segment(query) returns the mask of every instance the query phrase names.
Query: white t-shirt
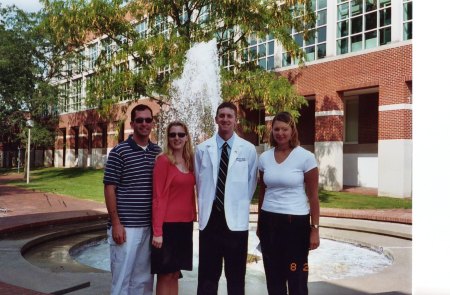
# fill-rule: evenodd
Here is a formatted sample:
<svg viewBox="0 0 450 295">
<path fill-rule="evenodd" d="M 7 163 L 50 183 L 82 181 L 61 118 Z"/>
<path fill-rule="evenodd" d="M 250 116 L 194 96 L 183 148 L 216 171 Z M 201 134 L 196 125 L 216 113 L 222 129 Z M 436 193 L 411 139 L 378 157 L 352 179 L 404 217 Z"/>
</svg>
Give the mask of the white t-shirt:
<svg viewBox="0 0 450 295">
<path fill-rule="evenodd" d="M 317 166 L 317 163 L 314 154 L 298 146 L 292 150 L 288 157 L 282 163 L 278 164 L 275 159 L 274 148 L 262 153 L 259 159 L 259 170 L 264 173 L 263 179 L 266 186 L 265 194 L 262 209 L 265 211 L 276 213 L 296 215 L 304 215 L 309 214 L 310 210 L 309 202 L 305 192 L 304 183 L 304 174 Z"/>
</svg>

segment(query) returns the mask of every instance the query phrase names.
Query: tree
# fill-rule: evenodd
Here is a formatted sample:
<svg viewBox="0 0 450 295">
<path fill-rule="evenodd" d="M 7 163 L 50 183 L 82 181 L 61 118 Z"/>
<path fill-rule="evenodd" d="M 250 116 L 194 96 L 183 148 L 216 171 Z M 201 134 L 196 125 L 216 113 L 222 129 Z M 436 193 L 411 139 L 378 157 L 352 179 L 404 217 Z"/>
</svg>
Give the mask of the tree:
<svg viewBox="0 0 450 295">
<path fill-rule="evenodd" d="M 263 107 L 270 113 L 287 110 L 297 117 L 300 106 L 305 103 L 304 98 L 297 94 L 288 80 L 272 71 L 259 68 L 257 50 L 248 49 L 252 41 L 258 39 L 273 38 L 280 42 L 290 55 L 301 62 L 304 54 L 289 34 L 291 28 L 303 33 L 306 40 L 311 34 L 310 28 L 314 22 L 315 18 L 308 0 L 289 1 L 265 0 L 261 1 L 245 0 L 139 0 L 131 1 L 109 0 L 45 0 L 46 26 L 51 28 L 57 44 L 67 49 L 66 54 L 68 59 L 78 60 L 83 58 L 82 47 L 95 36 L 102 36 L 102 49 L 94 64 L 95 72 L 88 86 L 87 103 L 98 108 L 100 112 L 107 113 L 115 103 L 125 98 L 134 99 L 141 97 L 148 97 L 164 104 L 169 93 L 170 82 L 181 74 L 185 52 L 196 42 L 208 41 L 216 37 L 220 58 L 228 67 L 222 71 L 223 99 L 235 102 L 248 109 L 259 109 Z M 137 65 L 134 69 L 127 61 L 131 55 Z M 301 13 L 300 18 L 294 19 L 295 13 Z M 61 69 L 61 75 L 71 75 Z"/>
<path fill-rule="evenodd" d="M 57 106 L 57 93 L 55 87 L 50 85 L 51 76 L 49 71 L 52 58 L 49 49 L 53 47 L 46 34 L 39 26 L 41 15 L 33 13 L 28 14 L 14 6 L 0 8 L 0 138 L 3 143 L 11 148 L 17 148 L 17 146 L 25 146 L 27 131 L 25 124 L 27 118 L 33 119 L 35 123 L 32 133 L 33 147 L 39 146 L 48 147 L 54 144 L 54 134 L 58 121 L 57 115 L 55 111 Z"/>
</svg>

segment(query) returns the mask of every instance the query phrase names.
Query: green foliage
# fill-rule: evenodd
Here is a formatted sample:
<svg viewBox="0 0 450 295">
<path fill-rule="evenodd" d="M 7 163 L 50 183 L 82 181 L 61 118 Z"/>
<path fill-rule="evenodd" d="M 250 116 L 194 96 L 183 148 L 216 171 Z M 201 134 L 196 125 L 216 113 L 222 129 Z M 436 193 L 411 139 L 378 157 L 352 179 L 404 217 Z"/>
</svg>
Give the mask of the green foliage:
<svg viewBox="0 0 450 295">
<path fill-rule="evenodd" d="M 14 146 L 19 144 L 23 146 L 27 135 L 25 123 L 28 116 L 35 121 L 33 144 L 39 146 L 54 145 L 54 132 L 57 121 L 55 111 L 57 104 L 56 89 L 49 84 L 52 63 L 49 48 L 53 48 L 39 26 L 41 15 L 33 13 L 26 13 L 14 6 L 4 8 L 0 8 L 0 138 L 3 143 Z"/>
<path fill-rule="evenodd" d="M 232 53 L 236 55 L 231 62 L 233 68 L 222 76 L 223 100 L 237 102 L 246 109 L 258 109 L 265 107 L 268 113 L 274 113 L 281 110 L 290 110 L 296 117 L 304 99 L 296 93 L 287 79 L 276 74 L 259 69 L 257 65 L 257 57 L 245 50 L 248 46 L 250 38 L 265 38 L 269 35 L 274 36 L 293 57 L 302 60 L 303 53 L 291 37 L 288 29 L 294 28 L 298 31 L 303 31 L 306 39 L 311 33 L 308 29 L 315 20 L 308 0 L 289 1 L 282 5 L 276 0 L 255 1 L 245 0 L 240 1 L 220 0 L 171 0 L 140 0 L 130 1 L 125 5 L 119 0 L 44 0 L 45 22 L 50 29 L 57 45 L 66 48 L 65 57 L 83 58 L 79 49 L 96 36 L 104 36 L 102 50 L 96 62 L 93 81 L 88 85 L 87 102 L 90 106 L 96 107 L 106 116 L 111 109 L 111 105 L 126 99 L 136 100 L 141 97 L 149 97 L 162 105 L 168 101 L 170 82 L 181 74 L 186 51 L 196 42 L 208 41 L 215 37 L 217 40 L 220 58 Z M 140 34 L 135 27 L 145 16 L 148 21 L 149 35 Z M 304 12 L 299 20 L 294 20 L 294 11 L 289 8 L 297 5 Z M 135 60 L 140 70 L 132 69 L 128 60 L 129 55 Z"/>
</svg>

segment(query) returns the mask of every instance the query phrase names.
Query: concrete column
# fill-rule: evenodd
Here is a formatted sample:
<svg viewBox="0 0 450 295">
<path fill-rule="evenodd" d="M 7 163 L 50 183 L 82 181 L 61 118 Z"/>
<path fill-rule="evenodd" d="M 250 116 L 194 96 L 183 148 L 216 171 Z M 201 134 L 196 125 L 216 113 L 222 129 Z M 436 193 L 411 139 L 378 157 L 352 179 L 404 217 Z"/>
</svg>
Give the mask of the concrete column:
<svg viewBox="0 0 450 295">
<path fill-rule="evenodd" d="M 379 164 L 379 172 L 378 179 L 379 177 L 378 196 L 387 196 L 403 198 L 412 196 L 412 139 L 397 139 L 395 140 L 380 140 L 378 144 Z"/>
<path fill-rule="evenodd" d="M 319 174 L 319 183 L 322 188 L 326 190 L 337 191 L 342 190 L 343 186 L 343 141 L 329 141 L 327 142 L 315 142 L 314 149 L 315 147 L 315 153 L 318 164 Z"/>
</svg>

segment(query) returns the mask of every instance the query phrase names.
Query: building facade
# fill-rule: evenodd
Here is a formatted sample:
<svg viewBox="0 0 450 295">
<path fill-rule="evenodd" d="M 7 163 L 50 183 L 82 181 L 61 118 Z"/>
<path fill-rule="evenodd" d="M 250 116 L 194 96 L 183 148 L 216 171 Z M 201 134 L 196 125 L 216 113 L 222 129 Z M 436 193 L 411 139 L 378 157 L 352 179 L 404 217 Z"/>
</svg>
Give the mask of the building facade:
<svg viewBox="0 0 450 295">
<path fill-rule="evenodd" d="M 264 39 L 255 38 L 249 42 L 249 49 L 257 53 L 259 66 L 286 76 L 296 88 L 299 93 L 308 99 L 308 106 L 301 109 L 298 124 L 301 145 L 314 152 L 319 163 L 320 183 L 325 189 L 338 191 L 347 186 L 377 188 L 379 196 L 412 197 L 412 0 L 314 0 L 312 4 L 317 17 L 314 37 L 305 41 L 298 32 L 292 31 L 292 37 L 304 49 L 306 62 L 304 67 L 300 67 L 271 35 Z M 132 133 L 129 120 L 133 104 L 118 104 L 116 115 L 106 121 L 100 117 L 94 109 L 86 109 L 84 103 L 86 83 L 93 69 L 93 62 L 100 52 L 101 40 L 96 39 L 85 45 L 86 63 L 85 70 L 77 72 L 68 79 L 59 83 L 68 94 L 62 103 L 58 136 L 52 153 L 44 150 L 43 154 L 54 158 L 50 160 L 44 158 L 44 163 L 52 163 L 56 167 L 102 167 L 111 148 Z M 138 102 L 149 104 L 156 113 L 160 110 L 157 104 L 145 98 Z M 230 67 L 229 60 L 226 56 L 219 61 L 223 67 Z M 136 30 L 148 30 L 140 22 Z M 158 131 L 151 135 L 156 140 Z M 270 121 L 271 117 L 267 114 L 265 121 Z"/>
</svg>

